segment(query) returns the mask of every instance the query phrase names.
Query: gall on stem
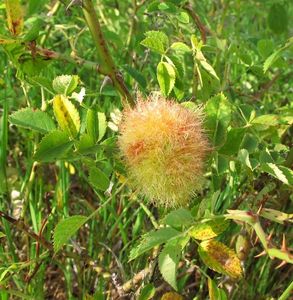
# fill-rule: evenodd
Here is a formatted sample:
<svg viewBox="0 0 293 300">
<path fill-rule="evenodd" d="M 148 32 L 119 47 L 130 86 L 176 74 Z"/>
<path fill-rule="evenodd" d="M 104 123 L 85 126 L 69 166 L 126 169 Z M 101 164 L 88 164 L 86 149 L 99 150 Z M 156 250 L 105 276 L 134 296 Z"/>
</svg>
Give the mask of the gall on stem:
<svg viewBox="0 0 293 300">
<path fill-rule="evenodd" d="M 205 159 L 210 149 L 208 141 L 203 128 L 203 115 L 201 109 L 190 110 L 175 102 L 167 100 L 161 96 L 157 96 L 153 94 L 145 100 L 139 95 L 136 104 L 133 108 L 125 108 L 119 129 L 120 133 L 118 140 L 118 144 L 124 162 L 127 168 L 129 180 L 132 186 L 136 188 L 152 202 L 157 206 L 172 207 L 186 206 L 189 202 L 194 194 L 201 188 L 203 182 L 204 166 Z"/>
</svg>

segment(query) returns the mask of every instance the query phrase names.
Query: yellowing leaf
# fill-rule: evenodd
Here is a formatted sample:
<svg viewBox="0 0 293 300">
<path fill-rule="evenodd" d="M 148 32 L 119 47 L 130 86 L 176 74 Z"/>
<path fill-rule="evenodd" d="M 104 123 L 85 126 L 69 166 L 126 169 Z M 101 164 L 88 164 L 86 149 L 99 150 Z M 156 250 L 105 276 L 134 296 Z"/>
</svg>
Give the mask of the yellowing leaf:
<svg viewBox="0 0 293 300">
<path fill-rule="evenodd" d="M 73 104 L 68 100 L 68 98 L 62 95 L 56 95 L 53 100 L 53 108 L 55 116 L 61 129 L 68 133 L 71 137 L 76 137 L 80 129 L 80 119 L 79 114 L 77 110 Z"/>
<path fill-rule="evenodd" d="M 8 27 L 12 35 L 16 36 L 22 33 L 24 23 L 23 16 L 23 11 L 20 2 L 20 0 L 5 0 L 7 19 Z"/>
<path fill-rule="evenodd" d="M 15 39 L 10 38 L 2 35 L 0 35 L 0 45 L 4 45 L 16 43 L 19 43 L 19 41 Z"/>
<path fill-rule="evenodd" d="M 183 297 L 180 295 L 174 292 L 169 292 L 165 293 L 162 297 L 161 300 L 183 300 Z"/>
<path fill-rule="evenodd" d="M 202 242 L 199 246 L 198 251 L 201 258 L 206 265 L 211 269 L 222 274 L 229 276 L 234 279 L 242 278 L 242 270 L 240 261 L 235 252 L 222 243 L 215 240 L 208 240 Z"/>
<path fill-rule="evenodd" d="M 202 223 L 199 223 L 195 225 L 190 229 L 189 234 L 189 235 L 195 239 L 200 240 L 205 240 L 213 238 L 217 236 L 221 233 L 228 227 L 229 223 L 229 221 L 224 219 L 219 219 L 221 220 L 213 220 Z"/>
</svg>

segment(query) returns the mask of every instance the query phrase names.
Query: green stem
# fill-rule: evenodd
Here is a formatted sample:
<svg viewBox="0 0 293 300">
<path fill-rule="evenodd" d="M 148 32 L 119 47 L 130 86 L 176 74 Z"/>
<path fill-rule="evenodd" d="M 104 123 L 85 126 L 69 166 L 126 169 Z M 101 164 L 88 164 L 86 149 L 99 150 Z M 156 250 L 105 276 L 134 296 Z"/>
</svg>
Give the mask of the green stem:
<svg viewBox="0 0 293 300">
<path fill-rule="evenodd" d="M 8 121 L 9 101 L 7 93 L 8 89 L 8 88 L 12 88 L 9 85 L 8 76 L 6 72 L 5 91 L 5 99 L 3 99 L 3 113 L 2 118 L 0 118 L 1 125 L 0 128 L 0 144 L 1 142 L 0 151 L 0 194 L 5 194 L 5 193 L 9 194 L 8 188 L 8 184 L 6 170 L 7 160 L 7 156 L 8 134 Z M 6 66 L 8 65 L 7 60 L 5 57 L 5 62 Z"/>
<path fill-rule="evenodd" d="M 83 0 L 83 11 L 85 19 L 91 33 L 96 46 L 99 58 L 101 62 L 100 70 L 104 74 L 110 77 L 115 87 L 122 96 L 122 101 L 123 105 L 134 105 L 134 100 L 127 88 L 121 74 L 116 67 L 111 55 L 108 49 L 106 41 L 103 35 L 99 21 L 96 13 L 94 7 L 92 0 Z"/>
<path fill-rule="evenodd" d="M 95 71 L 101 74 L 106 75 L 108 75 L 101 69 L 100 65 L 94 62 L 86 60 L 77 56 L 68 56 L 68 55 L 57 52 L 47 49 L 39 47 L 36 48 L 38 54 L 46 58 L 47 59 L 53 59 L 74 64 L 76 64 L 85 68 L 89 70 Z"/>
</svg>

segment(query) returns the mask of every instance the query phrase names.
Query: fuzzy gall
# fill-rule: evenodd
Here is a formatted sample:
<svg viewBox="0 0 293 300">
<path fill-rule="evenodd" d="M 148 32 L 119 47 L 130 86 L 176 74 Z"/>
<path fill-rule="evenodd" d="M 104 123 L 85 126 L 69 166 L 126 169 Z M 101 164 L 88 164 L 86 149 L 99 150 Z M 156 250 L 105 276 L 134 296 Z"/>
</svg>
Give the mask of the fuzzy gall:
<svg viewBox="0 0 293 300">
<path fill-rule="evenodd" d="M 201 108 L 193 111 L 186 108 L 180 104 L 166 99 L 160 96 L 151 95 L 145 100 L 139 96 L 134 108 L 126 108 L 123 113 L 122 121 L 119 129 L 120 133 L 118 141 L 119 148 L 128 171 L 128 176 L 131 184 L 136 188 L 157 206 L 171 207 L 186 206 L 194 194 L 194 193 L 200 189 L 203 180 L 204 162 L 206 156 L 209 149 L 208 142 L 202 126 L 202 115 Z"/>
</svg>

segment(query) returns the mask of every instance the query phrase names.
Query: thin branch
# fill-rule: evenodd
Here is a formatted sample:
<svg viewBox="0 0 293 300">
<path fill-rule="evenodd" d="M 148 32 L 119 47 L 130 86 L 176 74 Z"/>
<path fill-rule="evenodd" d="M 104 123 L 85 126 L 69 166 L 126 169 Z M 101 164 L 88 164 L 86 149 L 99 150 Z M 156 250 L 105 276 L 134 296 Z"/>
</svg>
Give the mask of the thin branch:
<svg viewBox="0 0 293 300">
<path fill-rule="evenodd" d="M 188 13 L 195 23 L 199 30 L 201 35 L 201 39 L 204 45 L 205 43 L 206 45 L 206 39 L 207 33 L 210 33 L 209 29 L 206 28 L 202 23 L 199 17 L 194 11 L 190 3 L 187 2 L 183 7 Z"/>
<path fill-rule="evenodd" d="M 122 97 L 122 101 L 123 105 L 134 105 L 134 100 L 127 87 L 124 81 L 122 74 L 117 69 L 110 53 L 108 49 L 106 41 L 103 35 L 99 21 L 96 13 L 94 7 L 92 0 L 83 0 L 83 11 L 85 19 L 94 40 L 97 50 L 99 58 L 101 62 L 101 69 L 104 74 L 110 77 L 116 89 L 118 90 Z"/>
<path fill-rule="evenodd" d="M 47 249 L 51 251 L 53 251 L 53 245 L 42 237 L 38 235 L 34 232 L 26 225 L 25 225 L 23 221 L 19 220 L 16 219 L 8 215 L 2 211 L 0 211 L 0 217 L 4 218 L 6 220 L 13 225 L 18 229 L 26 234 L 35 240 Z"/>
<path fill-rule="evenodd" d="M 103 75 L 107 75 L 105 71 L 102 69 L 100 65 L 94 62 L 86 60 L 77 56 L 70 56 L 51 50 L 39 47 L 36 47 L 36 53 L 49 60 L 52 59 L 58 60 L 78 65 L 84 67 L 89 70 L 95 71 Z"/>
</svg>

